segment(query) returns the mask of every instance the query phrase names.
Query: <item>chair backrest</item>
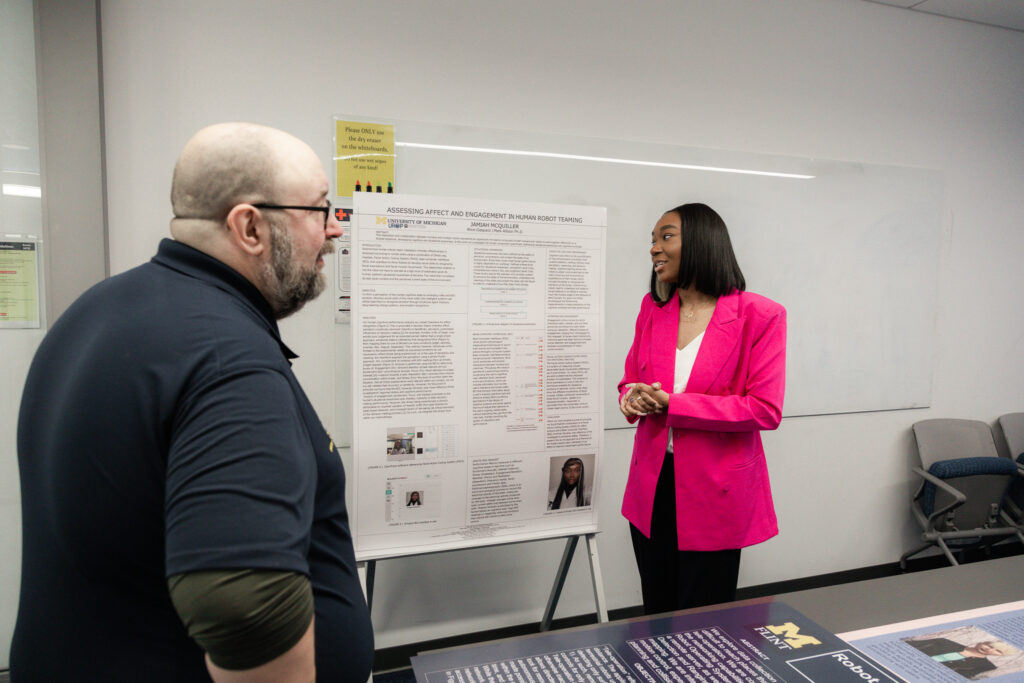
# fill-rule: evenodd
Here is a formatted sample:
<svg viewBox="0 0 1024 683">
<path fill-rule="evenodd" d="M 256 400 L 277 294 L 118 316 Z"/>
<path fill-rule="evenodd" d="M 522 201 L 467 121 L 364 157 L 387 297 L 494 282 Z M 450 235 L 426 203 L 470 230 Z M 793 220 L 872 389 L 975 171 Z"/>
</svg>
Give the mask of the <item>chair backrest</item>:
<svg viewBox="0 0 1024 683">
<path fill-rule="evenodd" d="M 925 420 L 913 423 L 913 435 L 918 441 L 918 451 L 921 455 L 921 466 L 926 470 L 934 464 L 942 460 L 951 460 L 955 458 L 981 458 L 990 456 L 998 458 L 999 454 L 995 449 L 995 441 L 992 437 L 992 431 L 987 424 L 979 420 L 958 420 L 942 418 L 935 420 Z"/>
<path fill-rule="evenodd" d="M 1012 461 L 1000 457 L 989 425 L 983 421 L 956 419 L 932 419 L 914 423 L 913 428 L 923 469 L 945 480 L 967 497 L 967 502 L 948 518 L 937 522 L 936 529 L 943 530 L 957 528 L 963 530 L 982 527 L 995 520 L 1005 492 L 1012 479 L 1016 468 Z M 922 508 L 926 515 L 952 501 L 950 495 L 929 483 L 923 488 Z"/>
<path fill-rule="evenodd" d="M 1004 414 L 998 418 L 998 422 L 1003 432 L 1004 436 L 1009 452 L 1010 458 L 1015 460 L 1024 453 L 1024 412 Z"/>
<path fill-rule="evenodd" d="M 931 419 L 914 423 L 913 428 L 923 469 L 928 470 L 934 462 L 967 457 L 999 457 L 991 430 L 987 423 L 975 420 L 953 419 Z"/>
<path fill-rule="evenodd" d="M 997 419 L 1003 433 L 1004 439 L 1011 459 L 1020 460 L 1024 465 L 1024 412 L 1004 414 Z M 1006 505 L 1008 513 L 1019 523 L 1024 524 L 1024 480 L 1018 477 L 1013 482 L 1007 493 L 1007 500 Z"/>
</svg>

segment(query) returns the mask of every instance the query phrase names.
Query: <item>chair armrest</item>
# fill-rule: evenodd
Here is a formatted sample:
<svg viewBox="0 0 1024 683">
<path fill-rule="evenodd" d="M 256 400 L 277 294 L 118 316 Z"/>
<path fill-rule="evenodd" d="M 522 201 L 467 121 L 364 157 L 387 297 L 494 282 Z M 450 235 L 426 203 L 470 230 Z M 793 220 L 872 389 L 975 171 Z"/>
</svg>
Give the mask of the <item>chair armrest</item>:
<svg viewBox="0 0 1024 683">
<path fill-rule="evenodd" d="M 947 493 L 954 497 L 954 501 L 942 508 L 934 511 L 927 519 L 929 524 L 930 529 L 933 521 L 940 518 L 948 512 L 963 504 L 966 500 L 966 495 L 961 492 L 943 480 L 933 475 L 919 467 L 912 467 L 912 471 L 921 476 L 926 482 L 931 483 L 943 490 Z"/>
<path fill-rule="evenodd" d="M 1011 483 L 1011 487 L 1007 491 L 1003 498 L 1001 514 L 1006 518 L 1010 518 L 1012 525 L 1019 527 L 1024 523 L 1024 511 L 1010 493 L 1014 483 Z M 1024 463 L 1017 462 L 1017 478 L 1024 478 Z M 1006 508 L 1009 508 L 1011 515 L 1007 515 Z"/>
</svg>

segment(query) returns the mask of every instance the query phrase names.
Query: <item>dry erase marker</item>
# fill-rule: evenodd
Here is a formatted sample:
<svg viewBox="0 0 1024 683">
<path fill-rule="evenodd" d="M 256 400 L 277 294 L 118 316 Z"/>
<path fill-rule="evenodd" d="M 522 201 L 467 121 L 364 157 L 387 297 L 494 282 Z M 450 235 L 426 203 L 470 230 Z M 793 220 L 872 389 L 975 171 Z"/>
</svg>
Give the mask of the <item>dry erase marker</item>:
<svg viewBox="0 0 1024 683">
<path fill-rule="evenodd" d="M 381 193 L 382 191 L 382 187 L 379 183 L 376 187 L 376 191 L 377 193 Z"/>
<path fill-rule="evenodd" d="M 356 192 L 360 192 L 362 190 L 361 185 L 359 180 L 357 178 L 355 185 L 355 190 Z"/>
<path fill-rule="evenodd" d="M 392 193 L 394 192 L 393 187 L 391 182 L 388 182 L 387 193 Z"/>
</svg>

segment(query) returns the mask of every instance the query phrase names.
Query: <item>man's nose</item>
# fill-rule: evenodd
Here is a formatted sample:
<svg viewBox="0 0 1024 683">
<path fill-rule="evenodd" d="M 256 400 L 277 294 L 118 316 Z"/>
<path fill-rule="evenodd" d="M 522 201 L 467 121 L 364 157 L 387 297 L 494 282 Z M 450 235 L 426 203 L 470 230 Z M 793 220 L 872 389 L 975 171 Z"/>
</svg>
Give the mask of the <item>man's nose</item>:
<svg viewBox="0 0 1024 683">
<path fill-rule="evenodd" d="M 337 238 L 343 236 L 344 232 L 344 229 L 341 223 L 337 220 L 332 208 L 325 229 L 325 234 L 327 239 Z"/>
</svg>

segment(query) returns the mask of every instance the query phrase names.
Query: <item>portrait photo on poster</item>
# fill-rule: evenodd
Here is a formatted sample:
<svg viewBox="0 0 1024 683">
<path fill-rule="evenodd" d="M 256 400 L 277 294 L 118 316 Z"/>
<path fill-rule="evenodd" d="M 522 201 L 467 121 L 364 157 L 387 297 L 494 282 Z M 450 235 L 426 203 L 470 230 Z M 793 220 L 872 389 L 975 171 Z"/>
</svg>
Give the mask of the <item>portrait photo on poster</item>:
<svg viewBox="0 0 1024 683">
<path fill-rule="evenodd" d="M 552 511 L 586 508 L 591 505 L 591 495 L 594 478 L 594 466 L 595 455 L 591 454 L 564 455 L 554 456 L 549 459 L 549 482 L 547 499 L 547 510 Z"/>
</svg>

